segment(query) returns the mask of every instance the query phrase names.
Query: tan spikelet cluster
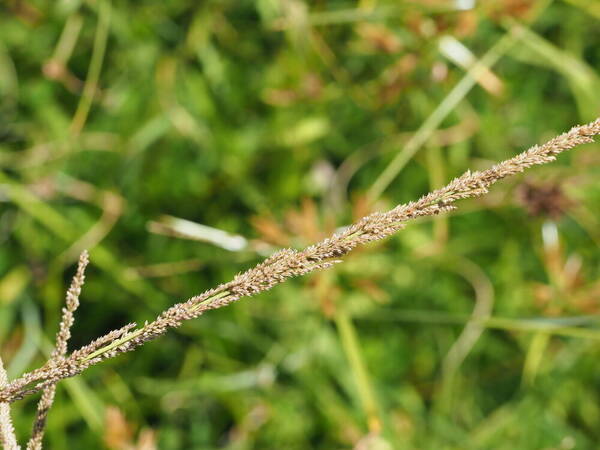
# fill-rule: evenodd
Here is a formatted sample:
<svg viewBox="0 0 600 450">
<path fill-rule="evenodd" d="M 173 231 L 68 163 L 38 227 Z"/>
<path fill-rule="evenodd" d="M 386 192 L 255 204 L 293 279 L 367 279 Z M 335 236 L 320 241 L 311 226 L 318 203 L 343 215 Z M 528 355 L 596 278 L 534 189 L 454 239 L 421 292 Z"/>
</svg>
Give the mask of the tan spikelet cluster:
<svg viewBox="0 0 600 450">
<path fill-rule="evenodd" d="M 17 441 L 10 413 L 10 405 L 3 401 L 0 405 L 0 444 L 7 450 L 17 450 L 20 448 Z M 0 388 L 4 387 L 8 382 L 7 374 L 4 368 L 2 358 L 0 358 Z"/>
<path fill-rule="evenodd" d="M 62 379 L 76 375 L 84 370 L 88 367 L 100 361 L 99 357 L 88 357 L 94 352 L 101 348 L 105 349 L 112 342 L 125 335 L 129 331 L 137 325 L 135 323 L 131 323 L 121 328 L 112 331 L 100 337 L 83 347 L 75 351 L 67 358 L 57 361 L 50 360 L 42 367 L 24 375 L 9 385 L 15 386 L 19 394 L 14 400 L 20 400 L 26 396 L 37 392 L 56 383 Z M 26 386 L 36 382 L 40 382 L 33 388 L 29 389 L 25 389 Z M 110 350 L 105 350 L 104 354 L 109 354 L 115 357 Z"/>
<path fill-rule="evenodd" d="M 74 322 L 74 313 L 79 305 L 79 296 L 85 280 L 84 272 L 89 262 L 89 256 L 86 250 L 80 256 L 76 273 L 67 291 L 65 305 L 62 310 L 62 317 L 56 337 L 56 343 L 49 362 L 50 365 L 55 365 L 63 359 L 67 352 L 67 343 L 71 336 L 70 330 Z M 56 388 L 56 383 L 52 383 L 45 387 L 37 406 L 37 410 L 33 428 L 32 435 L 27 445 L 27 450 L 38 450 L 42 448 L 42 441 L 44 433 L 47 416 L 54 400 Z"/>
<path fill-rule="evenodd" d="M 522 171 L 532 166 L 553 161 L 557 155 L 578 145 L 593 142 L 593 136 L 600 134 L 600 118 L 591 123 L 576 127 L 540 146 L 535 146 L 516 156 L 481 172 L 468 172 L 457 178 L 444 187 L 428 194 L 416 201 L 398 206 L 386 212 L 379 212 L 369 215 L 338 233 L 303 250 L 284 249 L 276 253 L 257 266 L 237 276 L 231 281 L 171 307 L 162 313 L 153 321 L 133 331 L 132 324 L 116 332 L 112 332 L 61 360 L 31 372 L 12 382 L 0 391 L 0 401 L 12 402 L 54 384 L 59 380 L 79 374 L 87 367 L 124 352 L 130 351 L 178 326 L 184 321 L 198 317 L 206 311 L 227 305 L 243 297 L 251 296 L 269 289 L 287 279 L 329 267 L 339 262 L 338 258 L 342 257 L 359 245 L 388 237 L 405 226 L 405 222 L 418 217 L 435 215 L 455 208 L 454 202 L 461 199 L 480 196 L 486 193 L 491 185 L 504 178 Z"/>
</svg>

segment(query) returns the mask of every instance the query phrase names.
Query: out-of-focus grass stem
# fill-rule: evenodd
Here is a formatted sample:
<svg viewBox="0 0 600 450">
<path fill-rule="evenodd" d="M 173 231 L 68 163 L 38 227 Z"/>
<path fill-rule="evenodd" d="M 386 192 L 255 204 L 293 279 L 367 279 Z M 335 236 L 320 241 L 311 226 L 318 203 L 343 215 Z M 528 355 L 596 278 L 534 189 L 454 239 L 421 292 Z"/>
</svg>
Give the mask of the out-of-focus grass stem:
<svg viewBox="0 0 600 450">
<path fill-rule="evenodd" d="M 78 136 L 82 130 L 87 119 L 93 100 L 95 96 L 106 47 L 110 22 L 110 18 L 111 6 L 109 0 L 101 0 L 99 5 L 98 14 L 98 22 L 95 35 L 92 55 L 82 95 L 71 123 L 70 130 L 72 136 Z"/>
<path fill-rule="evenodd" d="M 380 431 L 382 427 L 381 420 L 379 416 L 377 403 L 368 372 L 362 356 L 355 328 L 351 318 L 343 309 L 337 309 L 334 319 L 339 333 L 341 343 L 345 354 L 348 359 L 356 383 L 358 395 L 367 419 L 368 428 L 370 432 L 376 433 Z"/>
</svg>

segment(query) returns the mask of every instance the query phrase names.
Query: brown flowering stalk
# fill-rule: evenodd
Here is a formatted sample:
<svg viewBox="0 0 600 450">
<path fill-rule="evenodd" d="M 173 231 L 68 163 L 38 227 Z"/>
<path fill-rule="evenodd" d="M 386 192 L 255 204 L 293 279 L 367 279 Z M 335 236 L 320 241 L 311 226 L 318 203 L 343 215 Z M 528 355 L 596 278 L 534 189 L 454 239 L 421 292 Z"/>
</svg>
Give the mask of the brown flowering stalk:
<svg viewBox="0 0 600 450">
<path fill-rule="evenodd" d="M 89 256 L 86 250 L 80 256 L 76 273 L 67 291 L 65 306 L 62 310 L 62 317 L 56 337 L 56 343 L 49 362 L 50 365 L 55 365 L 62 361 L 67 352 L 67 343 L 71 336 L 70 330 L 74 322 L 74 313 L 79 305 L 79 296 L 85 280 L 85 269 L 89 262 Z M 56 389 L 56 382 L 47 386 L 44 390 L 38 403 L 35 421 L 34 422 L 32 435 L 27 445 L 27 450 L 38 450 L 42 448 L 42 442 L 48 413 L 53 403 Z"/>
<path fill-rule="evenodd" d="M 117 355 L 135 349 L 144 343 L 160 336 L 170 329 L 179 327 L 183 321 L 195 318 L 207 311 L 225 306 L 243 297 L 251 296 L 266 290 L 293 277 L 329 267 L 339 262 L 338 258 L 343 256 L 359 245 L 385 238 L 404 227 L 404 222 L 418 217 L 438 214 L 456 208 L 452 205 L 456 200 L 484 195 L 490 186 L 503 178 L 521 172 L 534 165 L 543 164 L 555 160 L 557 155 L 578 145 L 593 142 L 593 136 L 600 134 L 600 118 L 593 122 L 576 127 L 540 146 L 535 146 L 512 158 L 483 171 L 472 172 L 468 171 L 445 186 L 424 196 L 419 200 L 398 206 L 386 212 L 376 212 L 326 239 L 302 250 L 285 249 L 276 253 L 255 267 L 238 275 L 231 281 L 171 307 L 163 312 L 153 321 L 133 331 L 134 323 L 108 334 L 59 361 L 50 361 L 45 366 L 24 375 L 0 390 L 0 401 L 12 402 L 39 391 L 63 379 L 77 375 L 90 366 Z"/>
<path fill-rule="evenodd" d="M 16 450 L 20 449 L 16 437 L 10 414 L 10 407 L 9 403 L 3 402 L 0 405 L 0 444 L 7 450 Z M 2 359 L 0 357 L 0 387 L 4 387 L 8 382 L 7 374 L 4 368 Z"/>
</svg>

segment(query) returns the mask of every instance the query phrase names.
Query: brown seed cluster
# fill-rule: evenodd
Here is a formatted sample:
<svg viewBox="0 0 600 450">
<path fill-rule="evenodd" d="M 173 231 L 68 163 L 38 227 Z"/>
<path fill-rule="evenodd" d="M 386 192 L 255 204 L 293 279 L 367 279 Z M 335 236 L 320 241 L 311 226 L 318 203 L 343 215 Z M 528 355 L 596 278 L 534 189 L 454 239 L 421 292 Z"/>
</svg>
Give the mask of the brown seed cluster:
<svg viewBox="0 0 600 450">
<path fill-rule="evenodd" d="M 184 321 L 198 317 L 208 310 L 223 307 L 241 298 L 254 295 L 269 289 L 291 278 L 330 267 L 339 262 L 338 258 L 342 257 L 359 245 L 388 237 L 405 226 L 405 222 L 418 217 L 435 215 L 456 208 L 453 204 L 457 200 L 484 195 L 491 185 L 506 177 L 523 171 L 529 167 L 553 161 L 557 155 L 578 145 L 593 142 L 593 136 L 600 134 L 600 118 L 588 124 L 576 127 L 540 146 L 535 146 L 520 154 L 483 171 L 473 172 L 468 171 L 445 186 L 424 196 L 419 200 L 398 206 L 386 212 L 376 212 L 326 239 L 302 250 L 285 249 L 276 253 L 258 265 L 238 275 L 231 281 L 171 307 L 162 313 L 153 321 L 134 331 L 135 323 L 107 334 L 63 359 L 52 360 L 41 368 L 26 374 L 4 387 L 0 392 L 0 402 L 11 402 L 55 384 L 59 380 L 79 374 L 88 367 L 123 352 L 130 351 L 180 325 Z"/>
</svg>

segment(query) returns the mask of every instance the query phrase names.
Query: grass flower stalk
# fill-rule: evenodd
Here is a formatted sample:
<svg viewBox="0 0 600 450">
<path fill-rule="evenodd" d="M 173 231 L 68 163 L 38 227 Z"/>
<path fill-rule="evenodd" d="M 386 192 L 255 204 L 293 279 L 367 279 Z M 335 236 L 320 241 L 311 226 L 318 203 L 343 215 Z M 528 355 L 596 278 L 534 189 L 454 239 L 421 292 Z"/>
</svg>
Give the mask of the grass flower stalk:
<svg viewBox="0 0 600 450">
<path fill-rule="evenodd" d="M 10 404 L 6 402 L 0 402 L 0 444 L 7 450 L 17 450 L 21 448 L 18 445 L 10 413 Z M 6 385 L 8 381 L 6 370 L 4 368 L 2 359 L 0 357 L 0 388 Z"/>
<path fill-rule="evenodd" d="M 86 250 L 80 256 L 76 273 L 67 291 L 65 306 L 62 310 L 62 317 L 56 337 L 56 342 L 55 347 L 51 355 L 50 364 L 57 364 L 63 359 L 67 352 L 67 344 L 71 335 L 70 330 L 74 322 L 74 313 L 79 305 L 79 298 L 85 279 L 85 269 L 89 262 L 89 256 Z M 56 382 L 47 386 L 44 390 L 38 404 L 31 437 L 27 445 L 27 450 L 38 450 L 42 448 L 42 441 L 44 433 L 47 416 L 54 400 L 56 388 Z"/>
<path fill-rule="evenodd" d="M 593 136 L 600 134 L 600 118 L 588 124 L 575 127 L 541 145 L 536 145 L 512 158 L 499 163 L 486 170 L 473 172 L 468 171 L 445 186 L 426 195 L 415 201 L 400 205 L 386 212 L 377 212 L 369 215 L 332 236 L 302 250 L 286 249 L 279 251 L 256 266 L 236 276 L 233 280 L 173 306 L 163 312 L 154 320 L 135 330 L 135 323 L 114 331 L 75 351 L 67 358 L 53 358 L 42 367 L 26 374 L 6 385 L 0 392 L 0 402 L 13 402 L 53 385 L 63 379 L 77 375 L 90 366 L 136 348 L 162 335 L 170 329 L 179 327 L 182 322 L 196 318 L 209 310 L 220 308 L 238 300 L 268 290 L 290 278 L 330 267 L 338 263 L 339 259 L 360 245 L 385 238 L 402 229 L 407 221 L 424 216 L 431 216 L 454 209 L 457 200 L 484 195 L 490 186 L 506 177 L 519 173 L 530 167 L 555 161 L 557 155 L 579 145 L 593 142 Z"/>
</svg>

